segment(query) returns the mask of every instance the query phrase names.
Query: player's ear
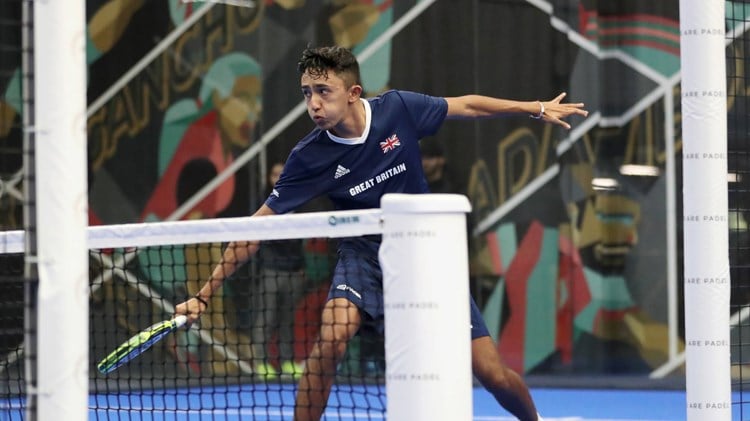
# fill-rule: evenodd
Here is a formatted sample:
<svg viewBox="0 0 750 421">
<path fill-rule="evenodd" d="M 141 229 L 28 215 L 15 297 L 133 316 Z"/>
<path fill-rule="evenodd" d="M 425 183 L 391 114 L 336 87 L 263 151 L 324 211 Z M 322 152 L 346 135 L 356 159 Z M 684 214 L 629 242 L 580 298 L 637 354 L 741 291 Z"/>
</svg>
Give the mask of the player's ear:
<svg viewBox="0 0 750 421">
<path fill-rule="evenodd" d="M 363 90 L 362 86 L 357 84 L 353 84 L 349 89 L 349 98 L 350 102 L 355 102 L 353 101 L 359 100 L 362 94 Z"/>
</svg>

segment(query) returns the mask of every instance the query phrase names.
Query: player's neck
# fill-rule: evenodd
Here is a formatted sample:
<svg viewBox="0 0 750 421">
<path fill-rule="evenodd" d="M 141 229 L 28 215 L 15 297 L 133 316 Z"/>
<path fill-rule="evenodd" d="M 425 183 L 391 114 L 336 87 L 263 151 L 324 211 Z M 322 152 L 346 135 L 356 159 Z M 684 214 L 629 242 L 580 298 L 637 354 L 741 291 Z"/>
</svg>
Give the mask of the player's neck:
<svg viewBox="0 0 750 421">
<path fill-rule="evenodd" d="M 364 105 L 361 100 L 357 100 L 349 105 L 349 113 L 338 125 L 329 131 L 334 135 L 345 139 L 358 138 L 362 136 L 366 127 L 366 113 Z"/>
</svg>

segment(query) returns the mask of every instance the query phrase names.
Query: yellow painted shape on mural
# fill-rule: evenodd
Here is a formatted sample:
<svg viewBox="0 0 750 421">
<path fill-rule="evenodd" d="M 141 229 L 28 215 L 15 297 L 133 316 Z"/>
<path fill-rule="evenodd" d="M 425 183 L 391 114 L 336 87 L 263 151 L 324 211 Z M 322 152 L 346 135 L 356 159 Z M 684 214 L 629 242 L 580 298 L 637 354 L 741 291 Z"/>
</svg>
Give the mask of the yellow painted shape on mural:
<svg viewBox="0 0 750 421">
<path fill-rule="evenodd" d="M 623 320 L 628 329 L 641 356 L 650 366 L 655 367 L 662 365 L 669 359 L 669 344 L 668 340 L 669 336 L 667 327 L 665 324 L 654 321 L 651 317 L 641 311 L 626 314 Z M 684 343 L 681 339 L 678 344 L 678 352 L 684 351 Z"/>
<path fill-rule="evenodd" d="M 593 176 L 593 169 L 591 165 L 587 163 L 588 164 L 574 164 L 569 166 L 569 170 L 573 179 L 577 182 L 578 186 L 580 187 L 587 197 L 593 195 L 594 191 L 591 183 Z"/>
<path fill-rule="evenodd" d="M 333 15 L 329 20 L 330 27 L 336 44 L 346 48 L 350 48 L 362 42 L 379 18 L 380 14 L 377 7 L 373 5 L 363 4 L 349 4 Z"/>
<path fill-rule="evenodd" d="M 481 243 L 477 242 L 469 261 L 469 268 L 471 276 L 497 276 L 501 275 L 495 272 L 492 255 L 484 237 L 479 237 L 483 240 Z"/>
<path fill-rule="evenodd" d="M 11 105 L 4 101 L 0 100 L 0 137 L 6 137 L 9 133 L 13 126 L 13 122 L 17 114 L 16 110 Z"/>
<path fill-rule="evenodd" d="M 623 214 L 631 216 L 634 222 L 638 222 L 640 215 L 640 204 L 637 202 L 625 196 L 617 194 L 604 194 L 596 196 L 595 205 L 597 211 L 603 214 Z"/>
<path fill-rule="evenodd" d="M 591 245 L 599 241 L 601 237 L 601 227 L 593 203 L 590 201 L 586 201 L 583 212 L 584 212 L 580 227 L 577 244 L 578 248 L 583 248 Z"/>
<path fill-rule="evenodd" d="M 301 7 L 305 4 L 305 0 L 275 0 L 275 3 L 287 10 L 289 10 L 296 9 Z"/>
<path fill-rule="evenodd" d="M 616 222 L 608 222 L 601 225 L 599 232 L 600 241 L 606 245 L 630 245 L 635 244 L 635 235 L 634 226 L 628 223 Z"/>
<path fill-rule="evenodd" d="M 236 314 L 233 305 L 233 300 L 224 298 L 224 288 L 220 287 L 214 293 L 210 300 L 209 309 L 202 315 L 200 329 L 210 332 L 214 340 L 225 345 L 233 352 L 241 356 L 240 360 L 252 361 L 253 353 L 250 340 L 246 335 L 239 334 L 227 326 L 226 314 Z M 198 292 L 204 279 L 210 278 L 212 268 L 222 259 L 222 243 L 211 243 L 191 246 L 186 246 L 184 250 L 188 278 L 186 282 L 189 296 Z M 241 371 L 237 360 L 227 360 L 225 351 L 217 351 L 215 347 L 211 347 L 210 364 L 211 375 L 231 374 L 236 375 Z"/>
<path fill-rule="evenodd" d="M 120 38 L 135 12 L 143 6 L 145 0 L 112 0 L 97 10 L 97 11 L 88 23 L 88 30 L 92 41 L 98 51 L 103 52 L 109 51 L 112 47 Z"/>
</svg>

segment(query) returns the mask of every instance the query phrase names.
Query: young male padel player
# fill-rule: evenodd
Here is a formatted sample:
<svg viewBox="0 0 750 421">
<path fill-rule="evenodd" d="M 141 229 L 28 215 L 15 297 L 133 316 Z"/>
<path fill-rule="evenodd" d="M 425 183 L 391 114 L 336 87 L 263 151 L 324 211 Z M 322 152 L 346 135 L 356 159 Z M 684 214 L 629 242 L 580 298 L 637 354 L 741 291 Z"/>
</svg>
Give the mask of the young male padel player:
<svg viewBox="0 0 750 421">
<path fill-rule="evenodd" d="M 520 115 L 525 115 L 569 129 L 569 124 L 561 120 L 573 114 L 587 116 L 582 103 L 562 103 L 564 93 L 549 101 L 516 101 L 476 95 L 443 98 L 405 91 L 389 91 L 373 98 L 363 100 L 358 61 L 349 50 L 336 46 L 305 49 L 298 64 L 301 75 L 301 90 L 307 105 L 307 110 L 316 127 L 294 147 L 287 159 L 283 173 L 266 201 L 253 216 L 261 216 L 287 213 L 319 195 L 326 194 L 339 210 L 379 208 L 382 195 L 389 193 L 429 193 L 421 165 L 419 139 L 435 134 L 445 119 L 465 119 Z M 305 371 L 299 382 L 295 406 L 295 421 L 319 420 L 326 406 L 338 363 L 344 355 L 348 342 L 362 326 L 375 327 L 382 331 L 384 321 L 382 276 L 378 260 L 379 236 L 341 239 L 338 254 L 338 260 L 327 301 L 322 312 L 319 336 L 305 364 Z M 472 340 L 472 364 L 474 375 L 502 406 L 521 420 L 533 421 L 539 419 L 528 388 L 519 375 L 504 365 L 472 298 L 471 305 Z M 197 295 L 176 307 L 176 314 L 188 314 L 189 321 L 194 322 L 206 308 L 211 296 L 224 280 L 257 251 L 260 243 L 236 241 L 228 245 L 221 260 Z"/>
</svg>

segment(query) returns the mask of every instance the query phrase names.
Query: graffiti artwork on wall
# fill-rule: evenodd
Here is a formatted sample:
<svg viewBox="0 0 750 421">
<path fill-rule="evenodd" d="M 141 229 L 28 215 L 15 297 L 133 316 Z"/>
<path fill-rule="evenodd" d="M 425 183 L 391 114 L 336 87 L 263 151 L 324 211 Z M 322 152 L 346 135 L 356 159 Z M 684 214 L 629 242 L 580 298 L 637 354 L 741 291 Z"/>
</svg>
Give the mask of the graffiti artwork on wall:
<svg viewBox="0 0 750 421">
<path fill-rule="evenodd" d="M 476 271 L 496 274 L 498 281 L 486 294 L 484 313 L 506 360 L 519 371 L 541 373 L 567 372 L 586 373 L 648 373 L 668 360 L 669 347 L 666 321 L 665 216 L 665 181 L 664 102 L 652 94 L 671 95 L 679 104 L 679 91 L 668 80 L 679 70 L 679 26 L 674 15 L 641 8 L 629 11 L 626 5 L 606 7 L 583 1 L 565 17 L 571 31 L 585 36 L 580 45 L 591 53 L 579 55 L 572 70 L 570 90 L 577 96 L 599 98 L 586 104 L 596 117 L 598 127 L 588 126 L 579 134 L 554 142 L 548 129 L 539 134 L 528 128 L 517 129 L 497 142 L 497 175 L 488 172 L 488 165 L 480 160 L 474 164 L 469 183 L 469 195 L 475 205 L 475 220 L 485 228 L 476 239 L 473 267 Z M 511 199 L 519 203 L 492 226 L 486 218 Z M 632 175 L 623 168 L 650 168 L 651 175 Z M 679 111 L 671 110 L 674 126 L 679 127 Z M 607 80 L 619 76 L 628 81 Z M 604 89 L 605 95 L 591 94 Z"/>
</svg>

